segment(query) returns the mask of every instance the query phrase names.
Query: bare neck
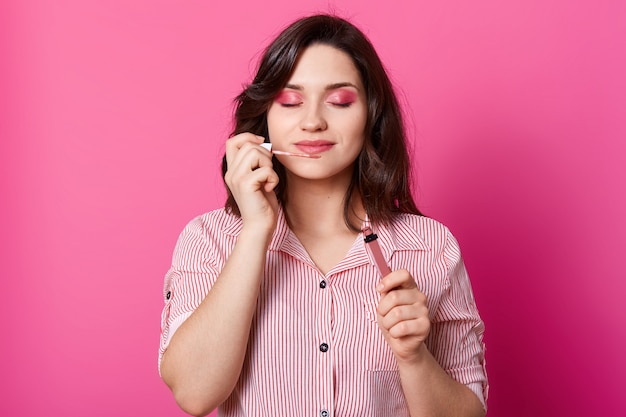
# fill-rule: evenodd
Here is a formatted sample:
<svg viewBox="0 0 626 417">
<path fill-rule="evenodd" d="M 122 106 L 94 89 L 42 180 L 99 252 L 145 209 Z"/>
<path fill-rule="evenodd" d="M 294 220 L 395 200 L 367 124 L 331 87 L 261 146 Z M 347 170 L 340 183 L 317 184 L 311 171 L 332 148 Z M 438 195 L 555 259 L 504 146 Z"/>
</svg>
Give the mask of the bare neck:
<svg viewBox="0 0 626 417">
<path fill-rule="evenodd" d="M 299 238 L 301 235 L 322 237 L 338 232 L 352 235 L 356 233 L 346 225 L 344 218 L 344 204 L 349 182 L 340 183 L 331 181 L 326 182 L 302 180 L 298 181 L 290 181 L 287 191 L 287 203 L 285 209 L 286 216 L 290 227 Z M 349 211 L 353 224 L 360 224 L 360 219 L 364 218 L 364 210 L 359 193 L 355 191 L 351 199 L 351 206 Z"/>
<path fill-rule="evenodd" d="M 344 219 L 344 204 L 345 196 L 348 186 L 339 184 L 339 181 L 295 181 L 288 184 L 286 204 L 284 208 L 287 221 L 291 229 L 296 236 L 320 271 L 325 274 L 341 261 L 352 246 L 357 235 L 356 231 L 348 227 Z M 351 206 L 349 210 L 353 224 L 360 224 L 359 219 L 364 219 L 364 210 L 359 193 L 354 193 L 351 199 Z"/>
</svg>

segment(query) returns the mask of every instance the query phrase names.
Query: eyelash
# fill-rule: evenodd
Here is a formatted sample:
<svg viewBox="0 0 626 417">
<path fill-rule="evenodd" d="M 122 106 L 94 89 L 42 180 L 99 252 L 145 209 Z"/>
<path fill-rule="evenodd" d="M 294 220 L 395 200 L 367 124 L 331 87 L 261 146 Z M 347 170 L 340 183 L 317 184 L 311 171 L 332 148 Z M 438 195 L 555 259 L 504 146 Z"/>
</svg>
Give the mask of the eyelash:
<svg viewBox="0 0 626 417">
<path fill-rule="evenodd" d="M 333 106 L 341 108 L 346 108 L 350 107 L 353 103 L 354 102 L 337 103 L 329 102 L 327 103 Z M 285 108 L 293 108 L 298 106 L 303 103 L 295 103 L 293 104 L 289 103 L 280 103 L 281 106 Z"/>
</svg>

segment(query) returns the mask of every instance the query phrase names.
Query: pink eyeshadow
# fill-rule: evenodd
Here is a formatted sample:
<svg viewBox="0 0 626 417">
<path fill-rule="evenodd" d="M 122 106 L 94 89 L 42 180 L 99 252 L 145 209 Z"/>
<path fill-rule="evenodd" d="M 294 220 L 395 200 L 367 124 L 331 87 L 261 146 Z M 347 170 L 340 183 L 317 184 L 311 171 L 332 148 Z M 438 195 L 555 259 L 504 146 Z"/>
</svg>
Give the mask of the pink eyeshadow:
<svg viewBox="0 0 626 417">
<path fill-rule="evenodd" d="M 338 90 L 329 95 L 328 100 L 329 102 L 342 104 L 345 103 L 351 103 L 357 100 L 357 93 L 347 90 Z"/>
<path fill-rule="evenodd" d="M 302 102 L 302 98 L 300 94 L 296 92 L 290 91 L 283 91 L 277 95 L 275 99 L 275 101 L 279 103 L 280 104 L 298 104 Z"/>
</svg>

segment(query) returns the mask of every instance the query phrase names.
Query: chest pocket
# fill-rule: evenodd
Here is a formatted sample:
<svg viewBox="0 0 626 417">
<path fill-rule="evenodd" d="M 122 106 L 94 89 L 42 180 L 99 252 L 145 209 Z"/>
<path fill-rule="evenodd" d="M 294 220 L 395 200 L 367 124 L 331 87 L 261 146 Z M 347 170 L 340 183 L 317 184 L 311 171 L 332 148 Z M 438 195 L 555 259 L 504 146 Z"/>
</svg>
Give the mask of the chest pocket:
<svg viewBox="0 0 626 417">
<path fill-rule="evenodd" d="M 394 371 L 398 369 L 393 353 L 382 333 L 377 322 L 377 301 L 372 299 L 367 299 L 363 298 L 363 311 L 365 340 L 364 341 L 364 366 L 367 371 Z"/>
</svg>

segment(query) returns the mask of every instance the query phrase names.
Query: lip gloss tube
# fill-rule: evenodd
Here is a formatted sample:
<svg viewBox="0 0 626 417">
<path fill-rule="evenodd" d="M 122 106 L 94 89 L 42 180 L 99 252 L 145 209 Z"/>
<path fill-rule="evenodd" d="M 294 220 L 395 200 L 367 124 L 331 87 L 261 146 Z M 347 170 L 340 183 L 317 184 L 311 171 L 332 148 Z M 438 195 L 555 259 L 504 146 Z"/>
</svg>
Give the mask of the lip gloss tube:
<svg viewBox="0 0 626 417">
<path fill-rule="evenodd" d="M 378 236 L 374 234 L 372 230 L 369 226 L 366 226 L 361 229 L 364 235 L 364 240 L 366 244 L 374 258 L 377 267 L 382 277 L 387 275 L 392 272 L 386 263 L 383 255 L 377 240 Z"/>
</svg>

